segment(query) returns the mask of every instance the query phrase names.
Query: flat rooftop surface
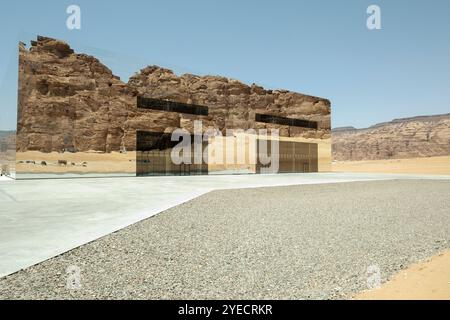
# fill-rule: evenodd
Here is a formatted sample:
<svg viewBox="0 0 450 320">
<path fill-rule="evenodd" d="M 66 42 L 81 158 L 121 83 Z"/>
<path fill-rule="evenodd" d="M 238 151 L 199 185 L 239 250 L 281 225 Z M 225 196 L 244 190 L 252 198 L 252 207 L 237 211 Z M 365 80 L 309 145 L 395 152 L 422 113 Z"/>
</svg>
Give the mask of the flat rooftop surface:
<svg viewBox="0 0 450 320">
<path fill-rule="evenodd" d="M 450 180 L 395 180 L 324 184 L 214 191 L 64 254 L 0 280 L 0 299 L 34 299 L 38 298 L 57 299 L 240 299 L 330 299 L 352 297 L 355 293 L 368 288 L 368 279 L 373 285 L 374 275 L 384 282 L 395 273 L 413 263 L 434 255 L 439 251 L 450 247 L 450 196 Z M 75 291 L 66 285 L 74 267 L 80 271 L 79 285 Z M 104 201 L 106 207 L 113 205 Z"/>
<path fill-rule="evenodd" d="M 228 189 L 337 183 L 357 181 L 404 179 L 429 179 L 450 181 L 450 176 L 424 176 L 368 174 L 322 173 L 302 174 L 213 176 L 169 177 L 156 177 L 138 178 L 134 177 L 114 178 L 51 179 L 45 180 L 23 180 L 19 181 L 5 180 L 0 181 L 0 277 L 7 275 L 40 262 L 97 239 L 168 209 L 215 190 Z M 320 193 L 322 198 L 319 202 L 328 199 L 332 194 Z M 198 212 L 209 216 L 205 207 Z M 223 203 L 224 207 L 233 203 Z M 280 201 L 276 201 L 281 207 Z"/>
</svg>

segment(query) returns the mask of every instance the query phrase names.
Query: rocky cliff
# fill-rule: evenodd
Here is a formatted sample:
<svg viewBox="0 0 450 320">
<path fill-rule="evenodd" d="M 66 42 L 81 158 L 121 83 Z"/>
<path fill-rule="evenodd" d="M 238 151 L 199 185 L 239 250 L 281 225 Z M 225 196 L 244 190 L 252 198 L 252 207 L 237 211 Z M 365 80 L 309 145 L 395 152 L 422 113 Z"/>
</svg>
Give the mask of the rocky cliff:
<svg viewBox="0 0 450 320">
<path fill-rule="evenodd" d="M 315 130 L 292 127 L 281 127 L 281 135 L 315 138 L 330 138 L 330 104 L 328 100 L 282 90 L 268 90 L 256 85 L 249 86 L 238 81 L 216 76 L 199 76 L 187 74 L 178 76 L 170 70 L 154 66 L 145 68 L 124 83 L 96 58 L 88 55 L 75 53 L 68 44 L 58 40 L 38 36 L 37 41 L 33 41 L 29 50 L 21 42 L 19 50 L 19 108 L 17 146 L 18 151 L 36 150 L 44 152 L 59 151 L 86 151 L 91 150 L 105 152 L 136 149 L 136 130 L 165 131 L 180 127 L 190 129 L 192 125 L 191 119 L 202 118 L 204 125 L 213 126 L 221 130 L 228 128 L 263 128 L 272 126 L 261 123 L 255 123 L 253 115 L 257 112 L 317 121 L 320 129 Z M 169 112 L 136 109 L 136 102 L 138 94 L 148 97 L 209 106 L 209 115 L 200 117 Z"/>
<path fill-rule="evenodd" d="M 390 122 L 381 123 L 365 129 L 357 129 L 350 127 L 332 129 L 332 147 L 333 159 L 342 161 L 349 160 L 368 160 L 441 156 L 450 155 L 450 114 L 443 114 L 445 115 L 424 116 L 400 119 L 396 119 Z"/>
</svg>

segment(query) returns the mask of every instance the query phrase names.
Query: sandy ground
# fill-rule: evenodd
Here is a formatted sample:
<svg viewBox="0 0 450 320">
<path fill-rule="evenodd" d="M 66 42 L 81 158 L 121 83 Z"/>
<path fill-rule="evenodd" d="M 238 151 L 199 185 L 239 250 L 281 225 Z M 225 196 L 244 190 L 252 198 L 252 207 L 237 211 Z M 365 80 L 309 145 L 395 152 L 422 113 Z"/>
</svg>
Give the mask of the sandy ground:
<svg viewBox="0 0 450 320">
<path fill-rule="evenodd" d="M 379 288 L 363 292 L 355 296 L 355 299 L 364 300 L 450 300 L 450 250 L 443 253 L 428 260 L 428 261 L 416 264 L 401 272 L 396 275 L 388 282 L 383 285 Z"/>
<path fill-rule="evenodd" d="M 332 171 L 337 172 L 362 172 L 385 173 L 400 173 L 423 174 L 450 175 L 450 156 L 443 157 L 418 158 L 408 159 L 378 160 L 334 162 L 332 164 Z"/>
</svg>

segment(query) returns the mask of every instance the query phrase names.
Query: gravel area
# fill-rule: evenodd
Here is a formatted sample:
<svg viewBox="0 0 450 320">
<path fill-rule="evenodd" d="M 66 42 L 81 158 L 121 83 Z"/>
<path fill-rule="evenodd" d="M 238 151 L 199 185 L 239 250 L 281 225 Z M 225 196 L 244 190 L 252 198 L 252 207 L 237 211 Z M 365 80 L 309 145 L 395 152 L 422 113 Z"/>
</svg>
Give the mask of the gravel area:
<svg viewBox="0 0 450 320">
<path fill-rule="evenodd" d="M 450 181 L 399 180 L 395 181 L 379 181 L 215 191 L 76 249 L 0 280 L 0 299 L 273 299 L 326 299 L 347 298 L 367 288 L 367 267 L 379 266 L 383 282 L 395 273 L 413 263 L 422 260 L 450 247 Z M 72 265 L 81 270 L 80 287 L 66 286 Z"/>
</svg>

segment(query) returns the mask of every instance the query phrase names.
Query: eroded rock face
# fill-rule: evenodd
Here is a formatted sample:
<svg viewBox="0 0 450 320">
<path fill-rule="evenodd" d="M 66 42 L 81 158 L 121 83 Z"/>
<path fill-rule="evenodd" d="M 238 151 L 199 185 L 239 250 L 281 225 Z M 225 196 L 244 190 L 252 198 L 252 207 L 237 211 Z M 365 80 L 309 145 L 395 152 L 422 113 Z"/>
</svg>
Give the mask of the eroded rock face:
<svg viewBox="0 0 450 320">
<path fill-rule="evenodd" d="M 366 129 L 342 128 L 333 129 L 332 140 L 332 147 L 333 159 L 341 161 L 350 160 L 369 160 L 442 156 L 450 155 L 450 114 L 442 115 L 410 118 L 393 120 L 392 122 L 382 123 Z"/>
<path fill-rule="evenodd" d="M 320 130 L 314 130 L 290 127 L 281 127 L 280 134 L 286 136 L 299 136 L 311 138 L 330 138 L 330 101 L 287 91 L 271 91 L 255 85 L 249 86 L 234 80 L 214 76 L 176 75 L 170 70 L 154 66 L 147 67 L 131 78 L 128 83 L 124 83 L 96 58 L 88 55 L 75 53 L 68 44 L 58 40 L 39 36 L 29 50 L 21 43 L 19 50 L 19 89 L 17 151 L 35 150 L 44 152 L 59 151 L 94 151 L 107 152 L 125 150 L 135 150 L 136 142 L 136 130 L 165 131 L 180 127 L 190 129 L 194 119 L 202 119 L 205 126 L 213 126 L 223 131 L 227 128 L 265 128 L 266 124 L 254 122 L 254 112 L 318 121 Z M 136 104 L 137 95 L 209 106 L 209 116 L 196 116 L 167 112 L 137 109 Z"/>
</svg>

